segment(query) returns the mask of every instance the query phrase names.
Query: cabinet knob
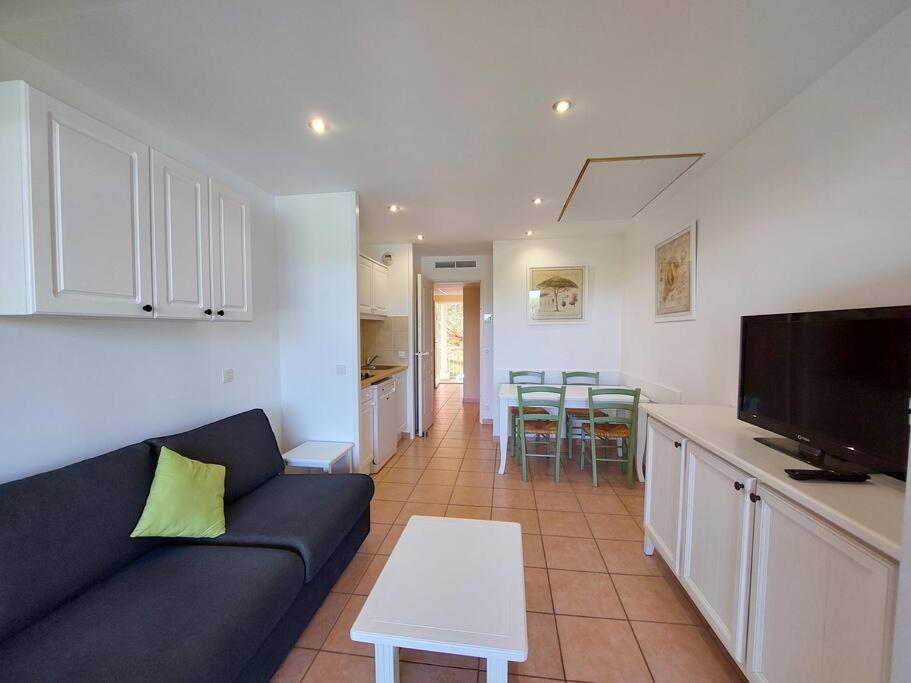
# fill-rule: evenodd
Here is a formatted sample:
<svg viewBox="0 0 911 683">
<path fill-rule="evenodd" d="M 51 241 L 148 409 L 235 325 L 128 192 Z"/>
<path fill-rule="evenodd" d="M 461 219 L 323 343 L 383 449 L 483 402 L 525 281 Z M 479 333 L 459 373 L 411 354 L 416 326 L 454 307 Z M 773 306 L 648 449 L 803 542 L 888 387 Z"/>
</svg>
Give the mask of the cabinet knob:
<svg viewBox="0 0 911 683">
<path fill-rule="evenodd" d="M 204 314 L 208 316 L 211 316 L 213 312 L 211 308 L 208 308 L 204 310 Z"/>
<path fill-rule="evenodd" d="M 146 304 L 142 306 L 142 310 L 146 312 L 152 312 L 153 308 L 151 304 Z"/>
<path fill-rule="evenodd" d="M 735 480 L 734 485 L 734 489 L 738 491 L 742 490 L 745 486 L 740 482 Z"/>
<path fill-rule="evenodd" d="M 217 313 L 218 316 L 224 316 L 225 314 L 223 310 L 218 310 Z"/>
<path fill-rule="evenodd" d="M 680 448 L 682 444 L 678 441 L 674 441 L 674 444 L 675 448 Z"/>
<path fill-rule="evenodd" d="M 750 497 L 751 502 L 755 503 L 761 500 L 760 496 L 754 493 L 750 493 L 749 497 Z"/>
</svg>

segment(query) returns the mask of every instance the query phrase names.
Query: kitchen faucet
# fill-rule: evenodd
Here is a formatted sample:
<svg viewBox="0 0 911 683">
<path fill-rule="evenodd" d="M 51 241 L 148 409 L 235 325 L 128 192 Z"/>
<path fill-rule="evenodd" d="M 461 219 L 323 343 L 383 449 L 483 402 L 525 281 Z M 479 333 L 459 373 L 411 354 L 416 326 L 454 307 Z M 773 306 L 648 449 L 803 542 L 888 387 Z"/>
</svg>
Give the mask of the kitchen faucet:
<svg viewBox="0 0 911 683">
<path fill-rule="evenodd" d="M 379 356 L 377 354 L 367 358 L 365 365 L 369 368 L 373 369 L 373 364 Z"/>
</svg>

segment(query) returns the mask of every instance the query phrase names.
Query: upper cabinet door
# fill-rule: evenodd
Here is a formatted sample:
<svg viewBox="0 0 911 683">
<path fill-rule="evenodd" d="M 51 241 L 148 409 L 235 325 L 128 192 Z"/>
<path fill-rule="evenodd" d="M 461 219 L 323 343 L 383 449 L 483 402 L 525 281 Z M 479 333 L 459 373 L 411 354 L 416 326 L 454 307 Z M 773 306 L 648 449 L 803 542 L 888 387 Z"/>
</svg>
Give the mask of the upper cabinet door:
<svg viewBox="0 0 911 683">
<path fill-rule="evenodd" d="M 210 210 L 213 296 L 212 301 L 215 320 L 242 321 L 253 320 L 252 286 L 252 257 L 249 200 L 218 181 L 209 179 Z"/>
<path fill-rule="evenodd" d="M 169 318 L 206 319 L 211 318 L 211 291 L 209 233 L 209 212 L 206 174 L 191 168 L 153 149 L 151 153 L 152 183 L 154 310 L 156 317 Z"/>
<path fill-rule="evenodd" d="M 152 317 L 151 239 L 149 197 L 149 148 L 145 144 L 35 90 L 30 90 L 30 132 L 35 284 L 34 295 L 36 313 Z"/>
<path fill-rule="evenodd" d="M 757 481 L 690 441 L 687 446 L 686 464 L 685 523 L 680 577 L 687 591 L 736 661 L 743 662 L 745 657 L 752 536 L 753 504 L 749 496 Z"/>
<path fill-rule="evenodd" d="M 369 314 L 372 312 L 373 300 L 373 265 L 371 261 L 363 256 L 359 255 L 358 260 L 357 280 L 359 312 Z"/>
<path fill-rule="evenodd" d="M 386 315 L 387 311 L 387 295 L 388 269 L 384 266 L 372 263 L 373 279 L 373 313 L 379 315 Z"/>
</svg>

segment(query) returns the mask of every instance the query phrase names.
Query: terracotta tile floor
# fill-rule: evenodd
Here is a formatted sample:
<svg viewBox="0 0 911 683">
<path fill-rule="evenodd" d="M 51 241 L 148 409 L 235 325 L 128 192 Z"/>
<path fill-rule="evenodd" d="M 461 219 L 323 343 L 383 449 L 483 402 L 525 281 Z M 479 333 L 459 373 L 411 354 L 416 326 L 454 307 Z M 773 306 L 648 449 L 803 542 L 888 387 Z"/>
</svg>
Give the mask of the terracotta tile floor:
<svg viewBox="0 0 911 683">
<path fill-rule="evenodd" d="M 599 470 L 599 488 L 592 489 L 590 468 L 580 473 L 577 459 L 566 461 L 559 486 L 553 483 L 553 459 L 531 458 L 529 481 L 523 482 L 517 460 L 510 459 L 505 476 L 495 474 L 498 453 L 491 426 L 478 424 L 478 406 L 461 403 L 461 385 L 442 385 L 437 389 L 435 422 L 427 438 L 400 442 L 399 451 L 377 476 L 370 534 L 273 680 L 292 683 L 373 682 L 372 647 L 349 640 L 349 629 L 412 513 L 515 521 L 522 524 L 530 658 L 525 663 L 510 663 L 510 682 L 555 681 L 739 681 L 744 680 L 661 560 L 642 554 L 642 485 L 627 490 L 622 472 L 613 465 Z M 485 683 L 485 662 L 472 658 L 404 650 L 401 655 L 401 682 Z"/>
</svg>

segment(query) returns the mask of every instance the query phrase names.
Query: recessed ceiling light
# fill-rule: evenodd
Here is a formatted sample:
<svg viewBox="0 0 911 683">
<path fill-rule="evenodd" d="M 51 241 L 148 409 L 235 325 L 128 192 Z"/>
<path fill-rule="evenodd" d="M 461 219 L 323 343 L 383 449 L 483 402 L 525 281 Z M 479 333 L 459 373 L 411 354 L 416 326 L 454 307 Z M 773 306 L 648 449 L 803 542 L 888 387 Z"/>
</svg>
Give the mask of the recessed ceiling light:
<svg viewBox="0 0 911 683">
<path fill-rule="evenodd" d="M 537 206 L 538 205 L 542 204 L 542 198 L 538 197 L 537 197 L 533 199 L 532 203 Z"/>
<path fill-rule="evenodd" d="M 315 118 L 310 120 L 308 125 L 316 134 L 321 135 L 325 133 L 327 128 L 326 124 L 324 120 L 320 118 Z"/>
<path fill-rule="evenodd" d="M 555 102 L 552 107 L 556 113 L 561 114 L 566 112 L 573 106 L 571 101 L 567 99 L 562 99 Z"/>
<path fill-rule="evenodd" d="M 397 213 L 400 209 L 399 205 L 393 204 L 392 204 L 388 206 L 388 210 L 393 213 Z"/>
<path fill-rule="evenodd" d="M 525 233 L 526 236 L 531 236 L 533 235 L 533 231 L 531 230 L 527 230 Z"/>
<path fill-rule="evenodd" d="M 419 241 L 422 241 L 424 238 L 423 234 L 419 234 L 416 236 Z"/>
</svg>

